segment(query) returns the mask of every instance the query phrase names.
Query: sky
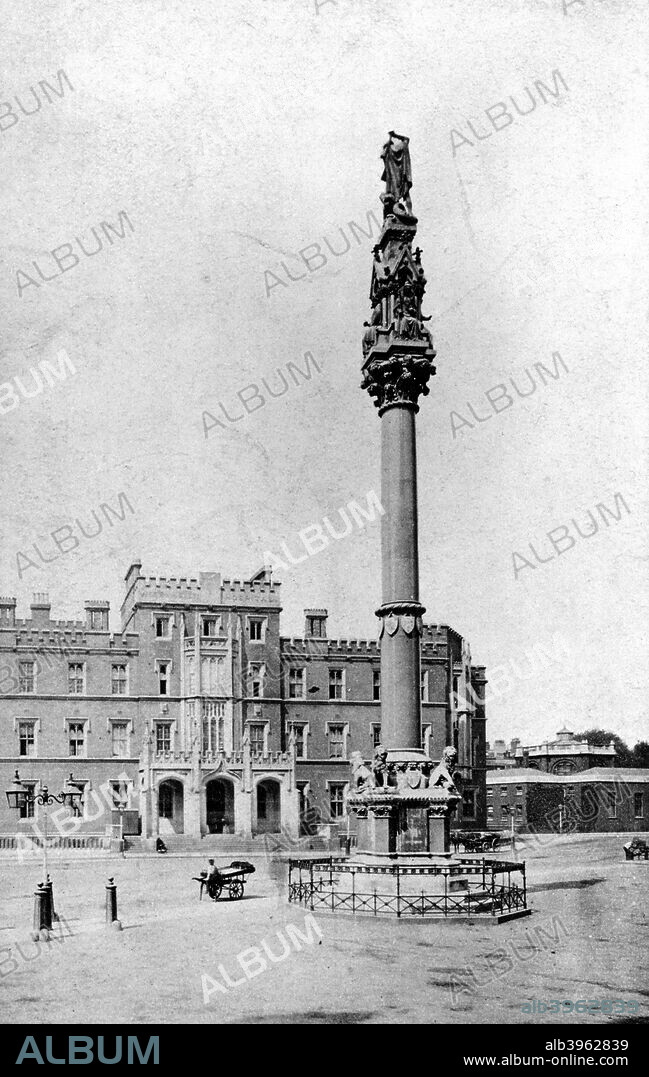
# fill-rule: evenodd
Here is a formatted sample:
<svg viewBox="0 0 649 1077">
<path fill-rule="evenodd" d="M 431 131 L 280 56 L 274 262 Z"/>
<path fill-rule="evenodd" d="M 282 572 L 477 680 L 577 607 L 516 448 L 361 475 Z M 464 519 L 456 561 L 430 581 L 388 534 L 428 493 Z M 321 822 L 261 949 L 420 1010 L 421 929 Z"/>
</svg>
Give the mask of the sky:
<svg viewBox="0 0 649 1077">
<path fill-rule="evenodd" d="M 49 592 L 54 617 L 79 618 L 86 598 L 110 598 L 115 629 L 126 570 L 139 557 L 147 574 L 249 576 L 286 544 L 297 562 L 281 569 L 284 634 L 301 635 L 304 607 L 327 607 L 331 637 L 375 637 L 380 574 L 380 515 L 306 559 L 298 532 L 314 526 L 380 491 L 380 422 L 370 399 L 359 387 L 373 245 L 381 212 L 381 148 L 391 128 L 410 137 L 413 189 L 438 369 L 418 415 L 421 598 L 431 620 L 462 632 L 491 681 L 487 736 L 537 743 L 563 726 L 611 728 L 628 741 L 647 738 L 647 281 L 647 24 L 645 3 L 547 0 L 415 3 L 410 0 L 143 0 L 25 3 L 3 12 L 0 145 L 5 183 L 0 288 L 4 324 L 0 352 L 0 593 L 18 597 L 19 616 L 27 616 L 32 592 Z M 28 373 L 44 362 L 61 372 L 39 382 Z"/>
</svg>

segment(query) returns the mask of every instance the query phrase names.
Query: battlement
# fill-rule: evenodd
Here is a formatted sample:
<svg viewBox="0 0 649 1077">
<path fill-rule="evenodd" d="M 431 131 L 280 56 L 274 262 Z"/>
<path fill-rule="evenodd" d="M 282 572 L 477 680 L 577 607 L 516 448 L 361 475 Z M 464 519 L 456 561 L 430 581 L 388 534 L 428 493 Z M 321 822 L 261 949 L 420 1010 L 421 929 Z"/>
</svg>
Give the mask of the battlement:
<svg viewBox="0 0 649 1077">
<path fill-rule="evenodd" d="M 368 657 L 377 654 L 379 649 L 377 641 L 353 639 L 330 639 L 322 637 L 309 637 L 305 638 L 293 637 L 282 637 L 281 642 L 282 648 L 287 653 L 292 650 L 301 653 L 306 652 L 310 654 L 326 657 L 331 657 L 358 654 Z"/>
<path fill-rule="evenodd" d="M 62 632 L 85 632 L 87 625 L 85 621 L 66 620 L 50 621 L 45 625 L 37 623 L 32 619 L 18 619 L 15 624 L 16 631 L 29 632 L 39 635 L 50 635 Z"/>
<path fill-rule="evenodd" d="M 201 585 L 200 580 L 195 577 L 182 577 L 149 576 L 145 577 L 140 577 L 139 581 L 144 588 L 153 589 L 174 588 L 178 589 L 201 590 Z"/>
<path fill-rule="evenodd" d="M 17 604 L 17 599 L 14 597 L 0 596 L 0 606 L 11 606 L 15 607 Z"/>
<path fill-rule="evenodd" d="M 223 579 L 222 584 L 222 592 L 227 591 L 238 594 L 263 593 L 279 593 L 282 584 L 267 580 L 258 580 L 246 581 Z"/>
</svg>

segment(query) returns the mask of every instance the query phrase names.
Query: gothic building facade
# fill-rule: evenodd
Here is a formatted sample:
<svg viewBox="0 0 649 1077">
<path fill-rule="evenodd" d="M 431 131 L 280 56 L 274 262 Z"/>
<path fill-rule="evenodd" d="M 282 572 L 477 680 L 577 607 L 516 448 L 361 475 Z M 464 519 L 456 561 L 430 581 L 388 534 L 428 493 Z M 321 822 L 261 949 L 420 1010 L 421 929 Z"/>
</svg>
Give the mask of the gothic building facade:
<svg viewBox="0 0 649 1077">
<path fill-rule="evenodd" d="M 347 831 L 346 799 L 352 750 L 370 760 L 381 736 L 379 647 L 376 641 L 328 639 L 326 609 L 306 609 L 303 638 L 283 638 L 280 629 L 280 586 L 265 568 L 246 581 L 230 581 L 213 572 L 186 579 L 146 576 L 137 561 L 127 571 L 119 632 L 110 629 L 108 601 L 86 601 L 84 621 L 53 621 L 47 595 L 35 595 L 29 620 L 16 619 L 16 599 L 0 598 L 0 779 L 8 789 L 17 769 L 22 782 L 38 792 L 44 785 L 57 794 L 70 780 L 85 793 L 81 815 L 61 806 L 49 815 L 50 834 L 103 838 L 119 822 L 120 832 L 154 837 L 231 835 L 244 839 L 271 833 L 294 839 L 309 832 L 334 839 Z M 426 625 L 422 643 L 422 742 L 436 760 L 448 743 L 457 746 L 462 801 L 454 825 L 484 829 L 486 822 L 484 668 L 473 665 L 466 640 L 447 626 Z M 43 810 L 28 803 L 17 812 L 0 799 L 0 836 L 38 832 Z"/>
</svg>

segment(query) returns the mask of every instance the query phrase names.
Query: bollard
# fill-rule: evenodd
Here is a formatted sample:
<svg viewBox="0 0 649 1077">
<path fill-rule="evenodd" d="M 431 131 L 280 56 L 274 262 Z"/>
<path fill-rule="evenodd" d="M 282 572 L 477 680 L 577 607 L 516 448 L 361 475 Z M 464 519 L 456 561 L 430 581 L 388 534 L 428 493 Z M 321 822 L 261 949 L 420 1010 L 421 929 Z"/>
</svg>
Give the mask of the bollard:
<svg viewBox="0 0 649 1077">
<path fill-rule="evenodd" d="M 51 878 L 48 873 L 46 886 L 49 893 L 49 914 L 50 926 L 54 923 L 59 921 L 59 918 L 55 910 L 53 894 L 53 884 Z"/>
<path fill-rule="evenodd" d="M 52 896 L 48 880 L 44 884 L 39 884 L 42 888 L 44 892 L 43 909 L 43 921 L 40 927 L 47 929 L 49 932 L 52 928 L 52 905 L 51 907 Z"/>
<path fill-rule="evenodd" d="M 49 907 L 49 891 L 43 883 L 39 883 L 34 894 L 33 929 L 30 937 L 35 941 L 41 938 L 41 932 L 43 931 L 47 933 L 51 927 L 51 922 L 48 917 Z"/>
<path fill-rule="evenodd" d="M 106 888 L 106 925 L 120 931 L 123 927 L 117 917 L 117 888 L 113 878 L 109 878 Z"/>
</svg>

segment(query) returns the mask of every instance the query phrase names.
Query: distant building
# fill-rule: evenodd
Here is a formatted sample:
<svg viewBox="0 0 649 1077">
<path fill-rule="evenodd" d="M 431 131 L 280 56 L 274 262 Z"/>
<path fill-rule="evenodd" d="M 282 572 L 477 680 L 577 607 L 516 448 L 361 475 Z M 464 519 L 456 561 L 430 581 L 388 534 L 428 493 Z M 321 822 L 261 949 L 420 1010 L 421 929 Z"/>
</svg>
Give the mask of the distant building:
<svg viewBox="0 0 649 1077">
<path fill-rule="evenodd" d="M 516 764 L 515 753 L 513 748 L 514 742 L 513 740 L 509 748 L 504 740 L 499 739 L 493 742 L 493 746 L 488 743 L 486 757 L 487 769 L 501 769 L 516 768 Z"/>
<path fill-rule="evenodd" d="M 58 792 L 70 774 L 84 794 L 84 818 L 68 819 L 68 808 L 55 808 L 61 834 L 102 835 L 119 819 L 126 831 L 147 837 L 233 835 L 246 839 L 269 832 L 295 838 L 301 833 L 346 831 L 351 751 L 360 751 L 369 762 L 380 739 L 380 671 L 378 642 L 327 638 L 327 609 L 306 609 L 304 636 L 290 639 L 280 636 L 280 586 L 265 568 L 246 581 L 231 581 L 211 572 L 192 578 L 144 576 L 137 560 L 127 572 L 120 631 L 110 630 L 108 601 L 88 600 L 83 621 L 52 620 L 48 596 L 35 595 L 28 620 L 16 619 L 16 599 L 0 597 L 0 783 L 0 837 L 33 832 L 43 809 L 10 811 L 4 795 L 17 768 L 22 781 Z M 467 642 L 449 626 L 425 625 L 422 643 L 422 741 L 435 761 L 449 743 L 458 749 L 458 779 L 463 799 L 453 824 L 464 829 L 486 827 L 484 667 L 473 665 Z"/>
<path fill-rule="evenodd" d="M 512 815 L 517 832 L 548 832 L 565 833 L 573 831 L 608 832 L 641 832 L 649 830 L 649 769 L 604 767 L 594 767 L 569 774 L 550 773 L 534 768 L 523 768 L 487 771 L 487 816 L 489 829 L 504 830 L 511 828 Z"/>
<path fill-rule="evenodd" d="M 613 741 L 606 747 L 591 746 L 586 740 L 580 740 L 565 726 L 557 732 L 555 739 L 537 745 L 521 746 L 519 738 L 512 740 L 508 749 L 503 740 L 496 740 L 492 750 L 488 745 L 487 758 L 487 769 L 531 768 L 554 774 L 569 774 L 595 767 L 615 767 L 616 751 Z"/>
</svg>

